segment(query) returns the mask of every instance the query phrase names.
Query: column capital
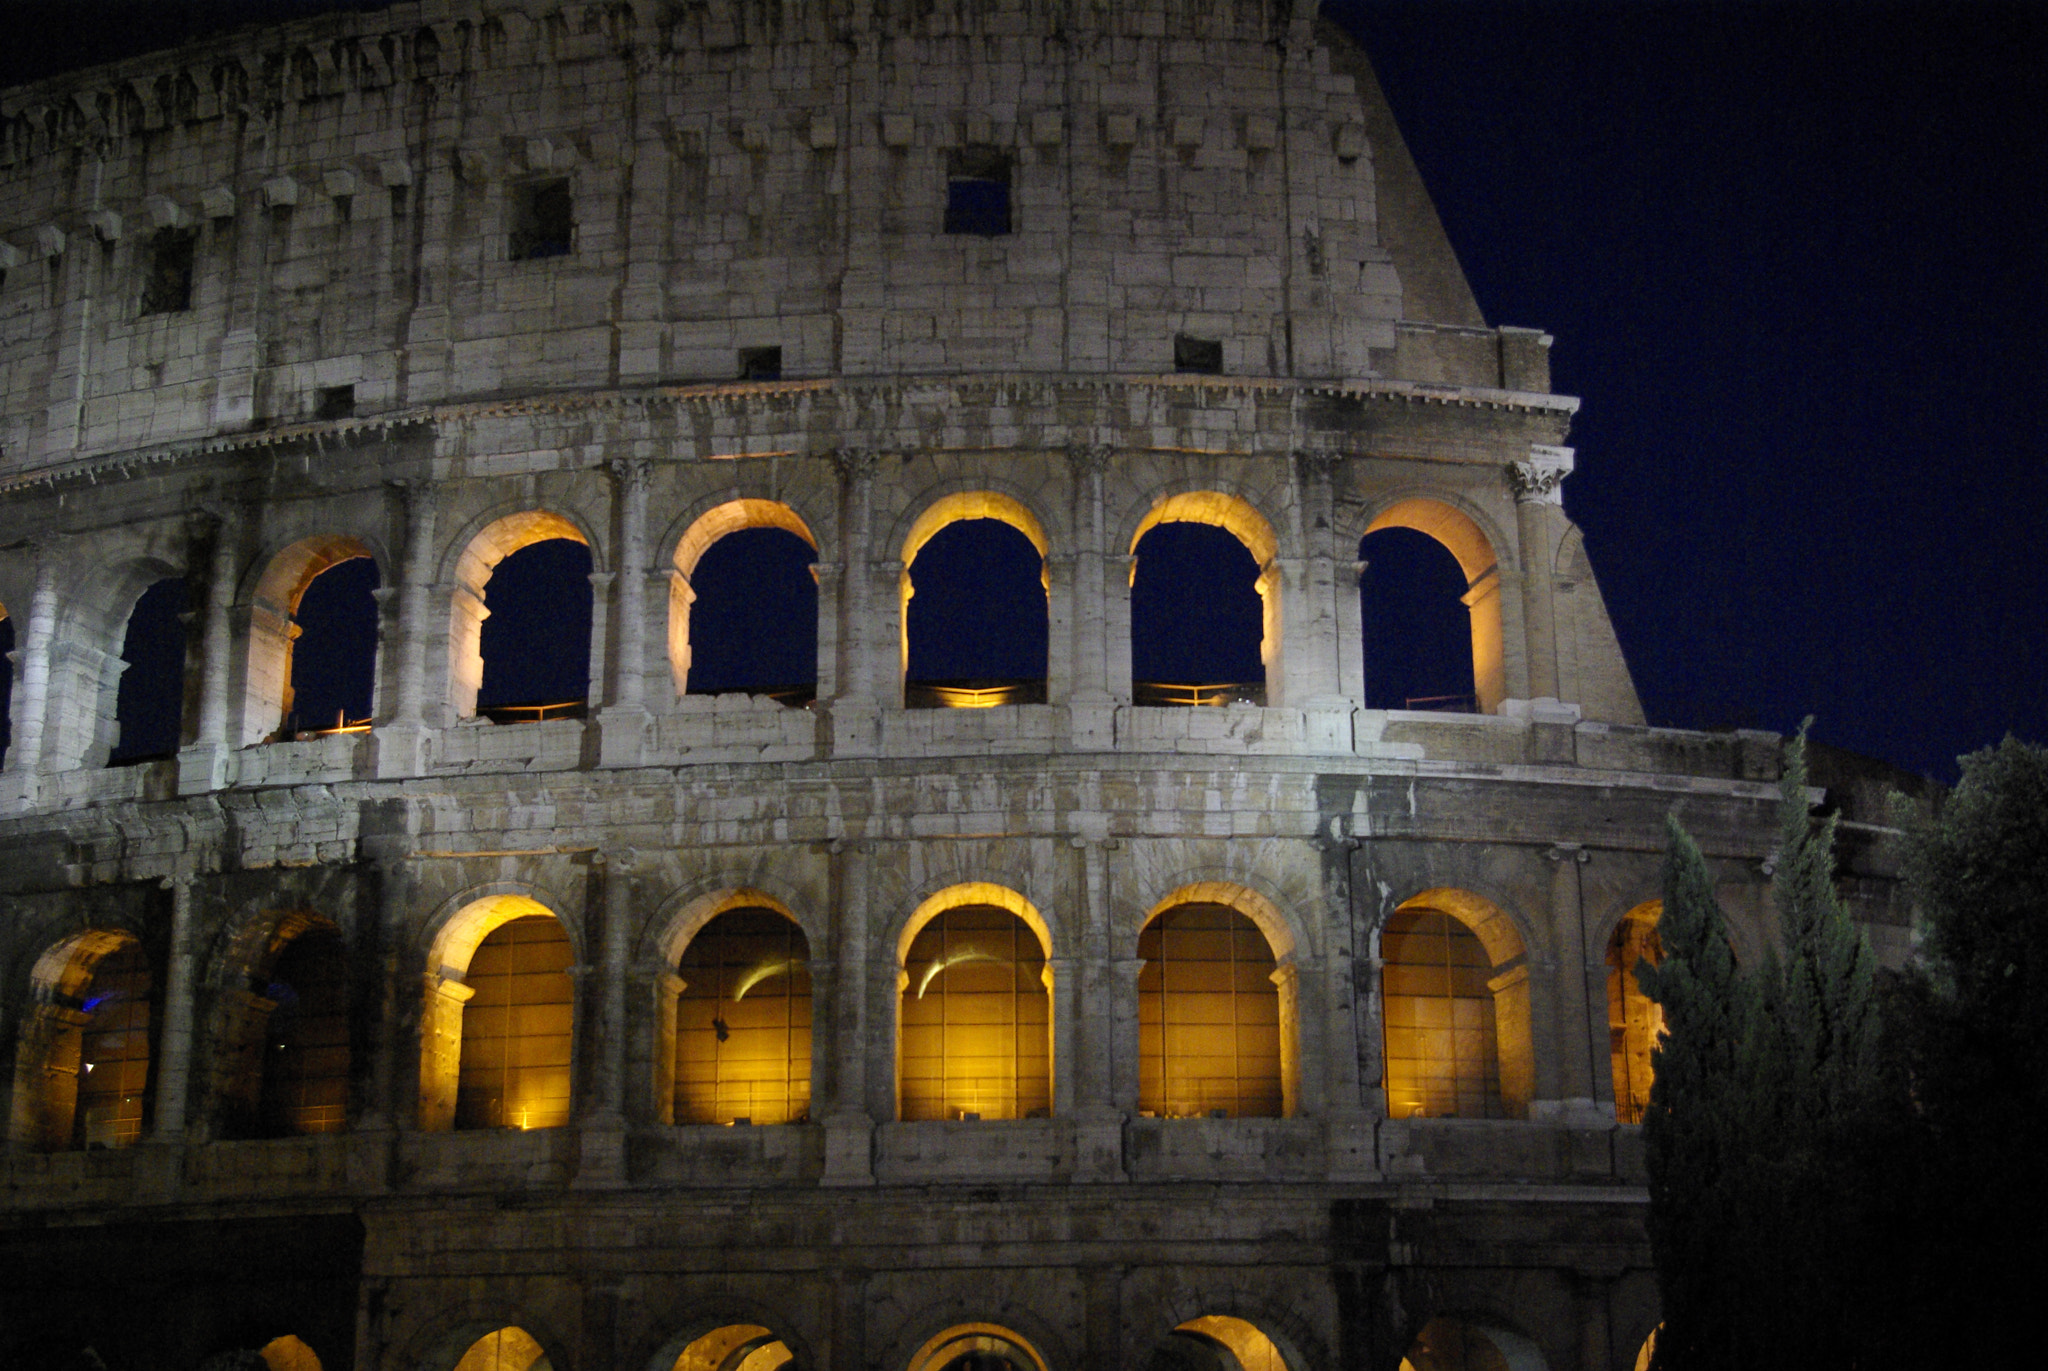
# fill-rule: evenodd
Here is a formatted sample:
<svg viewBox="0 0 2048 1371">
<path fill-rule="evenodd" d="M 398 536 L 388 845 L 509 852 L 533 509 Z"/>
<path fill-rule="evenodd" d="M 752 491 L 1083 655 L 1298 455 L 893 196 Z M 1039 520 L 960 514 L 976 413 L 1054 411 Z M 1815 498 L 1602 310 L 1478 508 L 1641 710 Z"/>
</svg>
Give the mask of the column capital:
<svg viewBox="0 0 2048 1371">
<path fill-rule="evenodd" d="M 1105 471 L 1114 453 L 1112 445 L 1074 443 L 1066 446 L 1066 455 L 1070 468 L 1077 479 L 1101 475 Z"/>
<path fill-rule="evenodd" d="M 1347 454 L 1318 449 L 1297 449 L 1291 454 L 1303 478 L 1321 482 L 1330 481 L 1339 465 Z"/>
<path fill-rule="evenodd" d="M 861 482 L 871 479 L 885 453 L 881 450 L 867 447 L 846 446 L 831 450 L 830 456 L 841 477 L 850 483 Z"/>
<path fill-rule="evenodd" d="M 1507 464 L 1506 477 L 1517 504 L 1545 504 L 1562 506 L 1561 484 L 1574 468 L 1574 451 L 1571 447 L 1531 444 L 1528 458 Z"/>
</svg>

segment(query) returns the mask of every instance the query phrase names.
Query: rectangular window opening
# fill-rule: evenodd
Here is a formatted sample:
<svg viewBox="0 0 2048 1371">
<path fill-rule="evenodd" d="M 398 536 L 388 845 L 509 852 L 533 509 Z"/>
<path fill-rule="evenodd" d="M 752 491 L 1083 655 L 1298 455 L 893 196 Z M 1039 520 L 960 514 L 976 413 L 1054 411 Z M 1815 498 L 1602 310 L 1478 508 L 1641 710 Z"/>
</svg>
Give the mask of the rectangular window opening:
<svg viewBox="0 0 2048 1371">
<path fill-rule="evenodd" d="M 1190 374 L 1221 374 L 1223 370 L 1223 349 L 1220 341 L 1202 339 L 1178 333 L 1174 340 L 1174 363 L 1176 372 Z"/>
<path fill-rule="evenodd" d="M 568 179 L 554 179 L 524 183 L 511 188 L 509 258 L 515 261 L 532 260 L 569 255 L 572 250 L 574 225 Z"/>
<path fill-rule="evenodd" d="M 1011 159 L 1007 153 L 989 147 L 969 147 L 948 152 L 948 177 L 944 232 L 949 235 L 1002 236 L 1012 233 L 1011 200 Z"/>
<path fill-rule="evenodd" d="M 748 381 L 777 381 L 782 379 L 782 349 L 778 346 L 740 348 L 739 355 L 740 380 Z"/>
<path fill-rule="evenodd" d="M 351 384 L 321 388 L 317 395 L 316 418 L 320 420 L 333 420 L 351 417 L 355 414 L 355 387 Z"/>
<path fill-rule="evenodd" d="M 196 234 L 192 230 L 167 228 L 155 232 L 148 247 L 148 271 L 142 293 L 141 312 L 145 315 L 184 312 L 191 308 L 195 255 Z"/>
</svg>

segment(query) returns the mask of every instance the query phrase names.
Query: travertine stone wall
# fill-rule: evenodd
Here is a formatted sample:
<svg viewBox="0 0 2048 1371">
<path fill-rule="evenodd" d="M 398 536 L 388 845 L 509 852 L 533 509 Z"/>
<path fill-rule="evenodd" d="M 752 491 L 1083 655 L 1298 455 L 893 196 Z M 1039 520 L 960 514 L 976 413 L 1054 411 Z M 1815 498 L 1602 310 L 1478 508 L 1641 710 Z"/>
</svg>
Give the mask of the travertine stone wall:
<svg viewBox="0 0 2048 1371">
<path fill-rule="evenodd" d="M 107 1368 L 196 1366 L 267 1328 L 303 1336 L 328 1368 L 449 1371 L 482 1333 L 524 1327 L 560 1371 L 672 1367 L 691 1338 L 732 1323 L 769 1327 L 804 1369 L 901 1368 L 943 1329 L 999 1325 L 1056 1370 L 1174 1366 L 1173 1329 L 1215 1315 L 1254 1323 L 1292 1371 L 1392 1370 L 1431 1316 L 1469 1319 L 1518 1367 L 1627 1371 L 1655 1319 L 1639 1130 L 1615 1122 L 1604 951 L 1622 917 L 1656 897 L 1664 815 L 1676 805 L 1711 857 L 1741 956 L 1764 956 L 1779 739 L 1647 728 L 1562 489 L 1575 399 L 1550 393 L 1546 335 L 1482 319 L 1362 55 L 1303 4 L 1242 0 L 417 1 L 264 29 L 0 94 L 0 606 L 13 628 L 0 850 L 0 1363 L 93 1352 Z M 1044 1118 L 899 1121 L 897 1033 L 906 931 L 961 891 L 1028 914 L 1047 966 L 1053 1106 Z M 1148 1118 L 1140 1102 L 1139 933 L 1175 903 L 1228 906 L 1256 927 L 1274 961 L 1284 1118 Z M 671 1099 L 679 958 L 734 900 L 786 910 L 807 942 L 813 1018 L 809 1119 L 775 1127 L 676 1126 Z M 907 566 L 947 522 L 980 516 L 1015 525 L 1044 555 L 1049 646 L 1044 703 L 975 710 L 904 707 Z M 1264 608 L 1265 703 L 1177 709 L 1138 705 L 1131 680 L 1132 556 L 1143 532 L 1172 519 L 1220 525 L 1253 554 Z M 526 1131 L 452 1128 L 468 958 L 494 918 L 551 913 L 574 948 L 569 1124 Z M 1382 930 L 1419 895 L 1485 944 L 1507 1118 L 1390 1118 L 1383 1077 Z M 690 694 L 692 577 L 716 539 L 749 526 L 788 529 L 818 551 L 817 702 Z M 1466 578 L 1478 712 L 1367 709 L 1358 556 L 1364 535 L 1393 526 L 1437 538 Z M 593 620 L 587 717 L 492 725 L 475 708 L 492 568 L 549 536 L 589 545 Z M 350 1060 L 346 1132 L 240 1138 L 279 950 L 312 928 L 346 945 Z M 51 1034 L 80 1020 L 91 954 L 134 942 L 157 985 L 141 1146 L 46 1151 Z M 379 641 L 369 730 L 280 739 L 297 597 L 320 570 L 354 556 L 376 562 Z M 109 768 L 125 625 L 147 586 L 172 575 L 188 583 L 186 697 L 176 758 Z M 944 234 L 949 164 L 1008 159 L 1013 232 Z M 513 261 L 522 197 L 559 178 L 574 208 L 567 253 Z M 1887 957 L 1906 955 L 1906 919 L 1881 856 L 1859 849 L 1852 892 Z M 147 283 L 190 241 L 190 307 L 143 313 Z M 1175 374 L 1176 334 L 1221 344 L 1221 375 Z M 783 379 L 738 380 L 740 349 L 780 347 Z M 156 1272 L 108 1305 L 101 1271 Z"/>
<path fill-rule="evenodd" d="M 2 461 L 16 468 L 310 418 L 327 389 L 351 386 L 357 413 L 382 413 L 471 396 L 728 379 L 741 348 L 780 346 L 786 376 L 994 373 L 1121 375 L 1172 372 L 1177 332 L 1221 343 L 1227 374 L 1338 380 L 1381 376 L 1545 392 L 1544 337 L 1530 330 L 1492 331 L 1438 287 L 1406 294 L 1378 212 L 1375 161 L 1397 137 L 1372 91 L 1334 64 L 1298 6 L 947 4 L 885 12 L 854 4 L 528 7 L 429 0 L 306 23 L 10 91 L 0 105 L 0 401 Z M 943 233 L 948 156 L 988 148 L 1011 163 L 1013 232 L 998 238 Z M 508 255 L 520 195 L 556 177 L 569 183 L 575 226 L 569 253 L 521 262 Z M 190 308 L 145 314 L 143 288 L 164 235 L 192 236 Z M 1401 248 L 1433 283 L 1449 258 L 1424 199 Z"/>
</svg>

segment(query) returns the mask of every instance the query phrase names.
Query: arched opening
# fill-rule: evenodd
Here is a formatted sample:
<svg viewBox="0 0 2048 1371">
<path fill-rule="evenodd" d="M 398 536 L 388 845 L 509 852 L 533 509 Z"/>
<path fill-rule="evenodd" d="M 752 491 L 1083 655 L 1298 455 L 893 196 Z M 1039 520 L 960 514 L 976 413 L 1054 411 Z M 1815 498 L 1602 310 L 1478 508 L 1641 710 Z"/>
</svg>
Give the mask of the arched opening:
<svg viewBox="0 0 2048 1371">
<path fill-rule="evenodd" d="M 1274 1341 L 1252 1322 L 1231 1316 L 1205 1315 L 1181 1323 L 1154 1351 L 1146 1371 L 1290 1371 L 1291 1364 Z"/>
<path fill-rule="evenodd" d="M 552 1365 L 545 1351 L 533 1336 L 517 1326 L 509 1326 L 485 1334 L 469 1346 L 452 1371 L 552 1371 Z"/>
<path fill-rule="evenodd" d="M 446 922 L 429 952 L 430 974 L 421 1026 L 420 1119 L 421 1130 L 555 1127 L 569 1121 L 574 1010 L 572 967 L 577 959 L 567 930 L 553 912 L 527 896 L 506 894 L 472 901 Z"/>
<path fill-rule="evenodd" d="M 902 972 L 899 981 L 898 1102 L 902 1121 L 1042 1118 L 1051 1112 L 1051 979 L 1041 921 L 1020 897 L 999 887 L 978 885 L 955 888 L 927 901 L 900 944 Z"/>
<path fill-rule="evenodd" d="M 675 1030 L 674 1119 L 679 1124 L 779 1124 L 808 1120 L 812 1053 L 811 992 L 806 938 L 795 922 L 779 910 L 755 907 L 734 909 L 717 915 L 692 938 L 677 967 L 680 980 Z"/>
<path fill-rule="evenodd" d="M 1650 1053 L 1664 1032 L 1662 1008 L 1641 991 L 1636 968 L 1645 961 L 1655 967 L 1663 956 L 1657 930 L 1662 900 L 1652 900 L 1632 908 L 1615 928 L 1606 948 L 1608 1013 L 1614 1099 L 1617 1118 L 1622 1123 L 1640 1123 L 1649 1102 L 1653 1077 Z"/>
<path fill-rule="evenodd" d="M 73 937 L 42 955 L 30 976 L 36 999 L 23 1027 L 17 1051 L 14 1135 L 27 1146 L 38 1151 L 97 1150 L 131 1146 L 140 1140 L 150 1104 L 155 1007 L 150 963 L 132 934 L 96 929 Z"/>
<path fill-rule="evenodd" d="M 294 616 L 300 633 L 292 645 L 290 680 L 286 694 L 284 733 L 368 730 L 372 720 L 378 634 L 378 571 L 374 561 L 363 555 L 337 563 L 314 578 L 298 600 Z"/>
<path fill-rule="evenodd" d="M 587 712 L 592 614 L 591 553 L 585 534 L 572 522 L 548 511 L 526 511 L 494 521 L 471 540 L 457 563 L 450 629 L 450 691 L 457 718 L 482 715 L 501 723 L 581 716 Z"/>
<path fill-rule="evenodd" d="M 1277 960 L 1261 931 L 1249 917 L 1223 904 L 1180 904 L 1156 914 L 1139 935 L 1138 954 L 1144 964 L 1138 976 L 1140 1114 L 1153 1117 L 1280 1117 L 1285 1111 Z"/>
<path fill-rule="evenodd" d="M 917 1349 L 910 1360 L 908 1371 L 1047 1371 L 1047 1365 L 1035 1348 L 1019 1334 L 1003 1326 L 991 1323 L 967 1323 L 950 1328 L 929 1339 Z"/>
<path fill-rule="evenodd" d="M 276 957 L 260 995 L 273 1005 L 265 1029 L 257 1112 L 260 1134 L 271 1137 L 345 1131 L 347 1123 L 350 1059 L 346 946 L 336 930 L 314 926 L 292 938 Z"/>
<path fill-rule="evenodd" d="M 1437 888 L 1405 901 L 1389 918 L 1380 935 L 1387 1109 L 1390 1117 L 1524 1118 L 1534 1084 L 1526 954 L 1521 939 L 1506 916 L 1484 899 L 1465 891 Z"/>
<path fill-rule="evenodd" d="M 716 1329 L 691 1342 L 676 1359 L 670 1371 L 780 1371 L 794 1360 L 792 1352 L 769 1328 L 750 1324 L 735 1324 Z"/>
<path fill-rule="evenodd" d="M 107 764 L 124 765 L 175 756 L 182 740 L 187 652 L 185 579 L 168 577 L 152 584 L 138 600 L 129 617 L 121 654 L 124 663 L 116 696 L 116 739 Z"/>
<path fill-rule="evenodd" d="M 1456 1318 L 1440 1317 L 1431 1319 L 1418 1334 L 1400 1364 L 1400 1371 L 1545 1371 L 1545 1363 L 1539 1349 L 1529 1339 L 1505 1329 Z"/>
<path fill-rule="evenodd" d="M 455 1126 L 459 1129 L 511 1127 L 522 1129 L 553 1127 L 568 1122 L 573 1018 L 573 948 L 562 924 L 550 914 L 519 917 L 496 929 L 479 944 L 464 981 L 475 992 L 464 1013 Z"/>
<path fill-rule="evenodd" d="M 248 666 L 241 741 L 245 746 L 263 739 L 368 727 L 372 713 L 378 639 L 377 568 L 366 546 L 351 537 L 329 536 L 303 540 L 276 554 L 255 587 L 249 610 Z"/>
<path fill-rule="evenodd" d="M 1359 587 L 1365 658 L 1366 701 L 1368 708 L 1476 712 L 1478 703 L 1473 678 L 1471 611 L 1465 602 L 1468 581 L 1450 550 L 1430 536 L 1408 528 L 1389 527 L 1367 535 L 1360 543 L 1361 572 Z"/>
<path fill-rule="evenodd" d="M 992 492 L 969 492 L 940 499 L 921 514 L 904 542 L 901 593 L 904 704 L 912 708 L 981 707 L 1046 701 L 1049 583 L 1045 560 L 1049 545 L 1040 523 L 1020 501 Z"/>
<path fill-rule="evenodd" d="M 1498 560 L 1491 540 L 1472 518 L 1449 503 L 1418 497 L 1402 500 L 1379 513 L 1368 526 L 1360 555 L 1369 561 L 1376 556 L 1389 561 L 1391 570 L 1411 554 L 1398 543 L 1374 543 L 1374 536 L 1385 530 L 1401 529 L 1425 536 L 1451 553 L 1465 582 L 1461 600 L 1467 612 L 1473 704 L 1480 713 L 1496 713 L 1506 694 Z M 1366 666 L 1369 694 L 1375 671 L 1374 605 L 1366 602 Z M 1447 632 L 1452 615 L 1440 606 L 1433 642 Z M 1440 565 L 1435 575 L 1449 578 Z M 1433 672 L 1424 680 L 1438 681 Z M 1362 596 L 1371 589 L 1362 583 Z M 1380 656 L 1389 656 L 1383 645 Z"/>
<path fill-rule="evenodd" d="M 322 1371 L 321 1361 L 307 1344 L 294 1335 L 285 1335 L 274 1339 L 258 1350 L 266 1371 Z"/>
<path fill-rule="evenodd" d="M 1225 705 L 1238 702 L 1265 703 L 1269 669 L 1277 662 L 1280 620 L 1275 538 L 1267 522 L 1243 500 L 1214 491 L 1173 496 L 1152 509 L 1132 539 L 1131 658 L 1134 703 L 1151 706 Z"/>
<path fill-rule="evenodd" d="M 678 690 L 701 695 L 736 693 L 767 695 L 787 705 L 803 705 L 815 698 L 817 681 L 817 547 L 806 525 L 786 506 L 762 500 L 738 500 L 715 509 L 696 521 L 677 548 L 670 600 L 671 653 Z"/>
</svg>

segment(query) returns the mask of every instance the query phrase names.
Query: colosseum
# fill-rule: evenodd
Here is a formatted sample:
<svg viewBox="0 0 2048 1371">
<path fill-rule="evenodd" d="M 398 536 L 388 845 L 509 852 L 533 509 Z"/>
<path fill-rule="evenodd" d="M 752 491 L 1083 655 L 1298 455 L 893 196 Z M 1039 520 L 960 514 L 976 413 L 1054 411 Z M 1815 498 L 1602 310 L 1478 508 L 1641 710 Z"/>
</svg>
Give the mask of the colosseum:
<svg viewBox="0 0 2048 1371">
<path fill-rule="evenodd" d="M 1712 856 L 1740 954 L 1766 947 L 1779 738 L 1647 727 L 1562 485 L 1576 400 L 1551 392 L 1545 333 L 1484 322 L 1362 52 L 1312 4 L 1276 0 L 414 0 L 229 34 L 0 94 L 0 642 L 12 664 L 0 801 L 0 1362 L 12 1367 L 425 1371 L 1174 1371 L 1629 1371 L 1658 1320 L 1639 1127 L 1655 1020 L 1628 972 L 1653 947 L 1664 815 L 1676 806 Z M 1403 647 L 1377 635 L 1368 559 L 1391 531 L 1454 565 L 1461 693 L 1379 699 L 1367 679 Z M 1001 660 L 959 663 L 983 606 L 1020 563 L 1028 615 Z M 1850 888 L 1885 955 L 1906 940 L 1892 885 L 1875 871 Z M 1227 544 L 1211 581 L 1163 570 L 1173 540 Z M 1236 674 L 1175 670 L 1158 643 L 1224 650 Z M 512 603 L 520 565 L 568 611 Z M 521 669 L 572 679 L 539 699 Z"/>
</svg>

